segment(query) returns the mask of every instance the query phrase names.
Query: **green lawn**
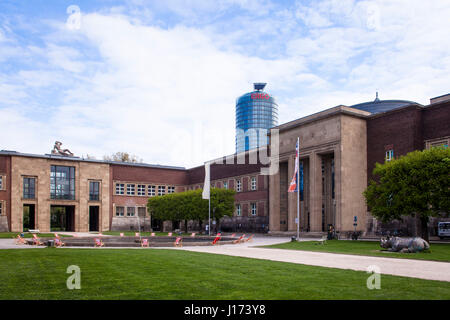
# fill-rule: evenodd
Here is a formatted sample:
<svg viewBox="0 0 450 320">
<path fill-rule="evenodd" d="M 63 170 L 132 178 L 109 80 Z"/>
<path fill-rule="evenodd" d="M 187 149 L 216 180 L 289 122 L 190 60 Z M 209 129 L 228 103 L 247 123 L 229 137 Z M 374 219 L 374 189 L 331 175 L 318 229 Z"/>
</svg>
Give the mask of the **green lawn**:
<svg viewBox="0 0 450 320">
<path fill-rule="evenodd" d="M 379 241 L 359 241 L 337 240 L 331 240 L 322 245 L 315 241 L 290 242 L 267 246 L 263 248 L 276 248 L 294 250 L 298 250 L 326 252 L 361 255 L 389 257 L 394 258 L 402 258 L 426 260 L 430 260 L 450 262 L 450 244 L 430 244 L 430 251 L 418 253 L 405 253 L 389 252 L 385 249 L 381 248 Z"/>
<path fill-rule="evenodd" d="M 124 236 L 135 236 L 135 233 L 138 231 L 106 231 L 101 233 L 105 235 L 111 235 L 118 236 L 121 234 L 119 233 L 124 233 Z M 168 234 L 168 232 L 154 232 L 155 234 L 155 236 L 167 236 Z M 151 236 L 151 232 L 140 232 L 141 236 Z M 182 236 L 189 236 L 192 234 L 190 233 L 182 233 Z M 174 232 L 172 232 L 173 236 L 178 236 L 178 234 Z"/>
<path fill-rule="evenodd" d="M 372 299 L 450 299 L 450 283 L 384 275 L 381 275 L 381 290 L 368 290 L 365 284 L 369 275 L 365 272 L 318 267 L 271 261 L 175 250 L 145 249 L 64 249 L 46 248 L 44 249 L 24 249 L 4 250 L 0 251 L 0 300 L 5 299 L 222 299 Z M 78 265 L 81 269 L 81 290 L 67 290 L 66 281 L 69 276 L 65 271 L 69 265 Z"/>
<path fill-rule="evenodd" d="M 0 239 L 9 238 L 7 239 L 18 237 L 16 236 L 20 234 L 19 232 L 0 232 Z M 54 233 L 40 233 L 36 235 L 39 237 L 55 237 Z M 24 237 L 27 238 L 32 238 L 32 234 L 30 233 L 24 232 Z M 73 236 L 69 235 L 60 234 L 57 232 L 61 237 L 71 237 Z"/>
</svg>

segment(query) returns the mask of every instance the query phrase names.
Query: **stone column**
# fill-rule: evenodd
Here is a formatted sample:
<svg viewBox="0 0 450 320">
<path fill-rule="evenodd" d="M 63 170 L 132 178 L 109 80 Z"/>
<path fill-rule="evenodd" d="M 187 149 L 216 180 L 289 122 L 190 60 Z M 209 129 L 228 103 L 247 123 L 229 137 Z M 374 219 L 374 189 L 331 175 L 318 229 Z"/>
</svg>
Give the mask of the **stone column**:
<svg viewBox="0 0 450 320">
<path fill-rule="evenodd" d="M 269 183 L 269 231 L 280 231 L 280 196 L 279 198 L 280 192 L 280 172 L 278 171 L 277 173 L 268 177 Z"/>
<path fill-rule="evenodd" d="M 322 232 L 322 188 L 321 175 L 322 177 L 321 168 L 321 156 L 315 153 L 312 153 L 309 160 L 310 168 L 310 216 L 311 232 Z"/>
</svg>

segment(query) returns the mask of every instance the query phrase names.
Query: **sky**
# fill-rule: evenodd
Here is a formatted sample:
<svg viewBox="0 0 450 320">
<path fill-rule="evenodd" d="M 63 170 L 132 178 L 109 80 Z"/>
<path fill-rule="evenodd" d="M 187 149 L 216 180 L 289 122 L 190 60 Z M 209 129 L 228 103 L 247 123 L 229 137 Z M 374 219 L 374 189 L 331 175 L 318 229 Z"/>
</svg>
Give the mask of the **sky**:
<svg viewBox="0 0 450 320">
<path fill-rule="evenodd" d="M 235 103 L 238 96 L 253 90 L 253 82 L 267 82 L 266 91 L 278 100 L 280 124 L 338 105 L 350 105 L 373 100 L 378 90 L 380 99 L 404 99 L 427 105 L 430 98 L 450 93 L 450 0 L 385 0 L 369 1 L 335 0 L 292 1 L 248 0 L 123 0 L 78 1 L 52 0 L 0 0 L 0 149 L 39 154 L 49 153 L 57 140 L 77 156 L 99 158 L 121 150 L 134 154 L 147 163 L 191 167 L 235 151 Z"/>
</svg>

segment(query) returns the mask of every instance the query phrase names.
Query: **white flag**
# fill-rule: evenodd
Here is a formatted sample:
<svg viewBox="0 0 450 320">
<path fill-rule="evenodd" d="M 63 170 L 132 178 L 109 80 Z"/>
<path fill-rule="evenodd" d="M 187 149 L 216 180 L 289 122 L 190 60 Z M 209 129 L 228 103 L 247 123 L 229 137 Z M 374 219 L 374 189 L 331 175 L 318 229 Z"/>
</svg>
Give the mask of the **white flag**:
<svg viewBox="0 0 450 320">
<path fill-rule="evenodd" d="M 210 163 L 208 162 L 209 163 L 205 163 L 205 177 L 203 190 L 202 195 L 202 199 L 210 199 Z"/>
</svg>

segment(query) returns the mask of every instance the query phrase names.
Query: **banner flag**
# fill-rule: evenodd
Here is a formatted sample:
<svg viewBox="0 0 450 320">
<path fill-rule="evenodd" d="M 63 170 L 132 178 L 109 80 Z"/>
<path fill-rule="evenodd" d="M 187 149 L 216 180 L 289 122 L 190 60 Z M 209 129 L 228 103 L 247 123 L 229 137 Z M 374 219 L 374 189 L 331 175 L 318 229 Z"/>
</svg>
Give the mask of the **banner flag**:
<svg viewBox="0 0 450 320">
<path fill-rule="evenodd" d="M 203 189 L 202 195 L 202 199 L 210 199 L 210 163 L 208 162 L 209 163 L 205 163 L 205 177 Z"/>
</svg>

